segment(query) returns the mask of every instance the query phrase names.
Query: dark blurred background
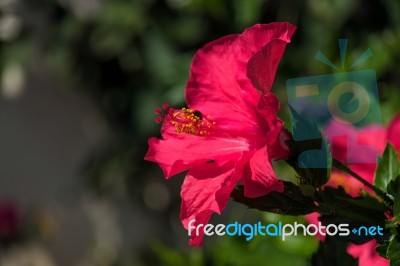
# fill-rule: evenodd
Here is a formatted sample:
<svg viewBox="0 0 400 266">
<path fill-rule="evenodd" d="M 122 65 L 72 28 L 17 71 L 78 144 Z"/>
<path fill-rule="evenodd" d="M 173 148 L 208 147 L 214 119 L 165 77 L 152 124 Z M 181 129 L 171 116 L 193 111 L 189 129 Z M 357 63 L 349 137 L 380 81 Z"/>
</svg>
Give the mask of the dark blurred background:
<svg viewBox="0 0 400 266">
<path fill-rule="evenodd" d="M 71 266 L 154 265 L 308 265 L 310 256 L 317 248 L 317 240 L 307 237 L 290 238 L 286 243 L 276 239 L 257 238 L 248 243 L 242 238 L 208 237 L 202 248 L 189 248 L 187 234 L 179 220 L 179 189 L 184 176 L 177 176 L 167 182 L 157 166 L 143 160 L 149 136 L 159 136 L 159 125 L 154 122 L 154 109 L 165 102 L 176 107 L 184 107 L 184 87 L 189 74 L 190 61 L 196 50 L 208 42 L 227 34 L 239 33 L 253 24 L 277 21 L 289 21 L 298 27 L 279 67 L 273 89 L 281 101 L 281 117 L 287 121 L 285 81 L 289 78 L 335 72 L 313 58 L 319 50 L 336 63 L 340 62 L 337 38 L 348 38 L 349 44 L 346 66 L 350 65 L 369 47 L 375 55 L 357 69 L 375 69 L 378 75 L 383 120 L 386 124 L 399 108 L 400 60 L 400 2 L 396 0 L 373 1 L 369 0 L 231 0 L 40 0 L 33 1 L 13 0 L 0 0 L 0 266 L 51 265 Z M 257 213 L 231 201 L 223 217 L 213 217 L 212 222 L 256 221 L 305 221 L 300 217 L 282 217 Z M 282 178 L 289 174 L 284 167 L 276 165 Z"/>
</svg>

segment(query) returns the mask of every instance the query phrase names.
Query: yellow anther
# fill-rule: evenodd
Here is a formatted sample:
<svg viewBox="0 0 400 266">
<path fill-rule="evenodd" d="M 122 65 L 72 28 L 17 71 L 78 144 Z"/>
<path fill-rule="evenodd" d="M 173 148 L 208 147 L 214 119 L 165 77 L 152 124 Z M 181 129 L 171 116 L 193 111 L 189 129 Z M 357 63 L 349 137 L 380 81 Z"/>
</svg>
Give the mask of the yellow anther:
<svg viewBox="0 0 400 266">
<path fill-rule="evenodd" d="M 196 135 L 203 136 L 207 136 L 211 134 L 212 126 L 216 124 L 216 122 L 210 120 L 211 116 L 207 115 L 205 119 L 201 119 L 201 117 L 195 114 L 195 112 L 193 109 L 185 108 L 180 109 L 182 110 L 176 111 L 169 115 L 171 124 L 174 126 L 177 133 L 183 133 Z"/>
</svg>

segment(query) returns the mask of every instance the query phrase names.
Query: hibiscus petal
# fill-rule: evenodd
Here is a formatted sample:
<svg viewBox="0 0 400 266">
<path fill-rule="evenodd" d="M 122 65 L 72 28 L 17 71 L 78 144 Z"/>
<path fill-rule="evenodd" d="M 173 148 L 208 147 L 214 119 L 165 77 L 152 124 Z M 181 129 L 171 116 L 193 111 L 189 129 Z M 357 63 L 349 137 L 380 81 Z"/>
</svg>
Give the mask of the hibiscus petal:
<svg viewBox="0 0 400 266">
<path fill-rule="evenodd" d="M 244 132 L 251 135 L 256 135 L 261 133 L 259 124 L 257 120 L 257 114 L 255 109 L 261 96 L 254 87 L 246 75 L 248 62 L 256 53 L 266 45 L 273 40 L 282 38 L 287 41 L 295 27 L 287 23 L 273 23 L 265 25 L 258 24 L 248 29 L 241 35 L 231 35 L 217 40 L 208 44 L 196 53 L 192 63 L 191 74 L 186 89 L 186 97 L 188 105 L 190 108 L 200 111 L 205 115 L 211 115 L 221 129 L 230 131 L 240 135 Z M 262 66 L 257 65 L 258 69 Z M 272 76 L 268 78 L 272 80 Z"/>
<path fill-rule="evenodd" d="M 227 130 L 234 129 L 238 132 L 243 132 L 245 127 L 249 132 L 257 126 L 257 121 L 253 120 L 254 108 L 257 104 L 259 96 L 256 90 L 243 91 L 235 79 L 236 71 L 237 59 L 233 48 L 239 35 L 231 35 L 217 40 L 210 43 L 196 53 L 192 63 L 190 79 L 187 84 L 186 91 L 186 98 L 188 106 L 192 109 L 199 111 L 204 115 L 211 115 L 213 120 L 217 122 L 218 128 Z"/>
<path fill-rule="evenodd" d="M 388 128 L 388 139 L 390 143 L 394 146 L 397 151 L 399 151 L 400 149 L 400 115 L 397 115 L 391 122 Z"/>
<path fill-rule="evenodd" d="M 305 215 L 305 217 L 309 224 L 311 224 L 318 225 L 320 221 L 319 219 L 320 215 L 318 212 L 315 212 Z M 320 241 L 324 241 L 326 237 L 319 233 L 319 230 L 316 235 L 316 238 Z"/>
<path fill-rule="evenodd" d="M 360 128 L 358 128 L 332 120 L 328 126 L 324 129 L 324 133 L 327 137 L 332 147 L 333 157 L 345 163 L 359 163 L 363 164 L 368 163 L 375 163 L 378 156 L 382 153 L 386 143 L 385 131 L 382 126 L 373 124 Z"/>
<path fill-rule="evenodd" d="M 258 89 L 264 94 L 270 92 L 271 86 L 275 76 L 276 70 L 285 48 L 286 44 L 290 42 L 290 39 L 296 29 L 296 27 L 286 22 L 276 22 L 278 23 L 262 24 L 258 24 L 245 30 L 241 35 L 239 39 L 239 45 L 237 45 L 237 52 L 240 56 L 239 66 L 238 67 L 237 78 L 241 84 L 242 87 L 254 87 Z M 249 86 L 252 82 L 253 86 Z"/>
<path fill-rule="evenodd" d="M 249 60 L 247 67 L 247 76 L 251 81 L 254 87 L 258 89 L 261 93 L 265 94 L 271 91 L 271 89 L 275 76 L 278 65 L 283 55 L 286 46 L 289 40 L 275 39 L 266 45 Z"/>
<path fill-rule="evenodd" d="M 280 103 L 279 102 L 275 95 L 271 93 L 267 93 L 267 94 L 260 98 L 257 108 L 259 114 L 265 122 L 267 128 L 264 132 L 268 132 L 264 138 L 268 147 L 268 153 L 271 159 L 282 158 L 286 157 L 291 153 L 285 142 L 290 138 L 290 134 L 286 131 L 283 130 L 283 121 L 278 118 L 277 115 Z M 263 143 L 263 141 L 258 141 L 259 143 Z"/>
<path fill-rule="evenodd" d="M 289 43 L 291 37 L 296 30 L 295 26 L 287 22 L 273 22 L 275 23 L 263 24 L 257 24 L 251 27 L 246 29 L 240 36 L 239 44 L 237 48 L 241 49 L 237 52 L 241 54 L 241 56 L 247 61 L 264 47 L 270 43 L 278 39 L 287 43 Z M 245 71 L 242 73 L 246 73 Z"/>
<path fill-rule="evenodd" d="M 296 27 L 286 22 L 282 23 L 281 22 L 264 25 L 259 24 L 247 29 L 240 37 L 241 44 L 237 46 L 241 49 L 240 53 L 248 60 L 246 65 L 240 64 L 238 74 L 238 79 L 242 87 L 251 87 L 250 83 L 263 94 L 270 92 L 275 76 L 278 65 L 281 59 L 286 46 L 290 41 L 291 37 L 295 31 Z"/>
<path fill-rule="evenodd" d="M 281 120 L 277 118 L 277 113 L 279 109 L 280 104 L 279 101 L 275 95 L 271 93 L 267 94 L 262 96 L 259 101 L 257 105 L 257 110 L 259 114 L 266 123 L 268 127 L 268 131 L 272 131 L 276 128 L 279 127 L 278 131 L 271 133 L 275 135 L 276 136 L 269 135 L 274 138 L 275 140 L 283 124 Z"/>
<path fill-rule="evenodd" d="M 234 169 L 235 165 L 232 161 L 220 166 L 214 163 L 205 164 L 190 169 L 183 183 L 181 193 L 182 201 L 180 217 L 185 228 L 187 228 L 190 221 L 194 219 L 197 221 L 191 225 L 197 226 L 199 224 L 207 224 L 212 213 L 216 213 L 220 214 L 225 207 L 229 199 L 231 193 L 237 183 L 239 178 L 234 175 Z M 191 230 L 190 245 L 195 246 L 201 245 L 203 234 L 203 229 L 199 230 L 199 235 L 196 235 L 195 230 Z"/>
<path fill-rule="evenodd" d="M 246 140 L 238 138 L 225 138 L 203 137 L 187 134 L 176 134 L 175 137 L 166 138 L 166 140 L 154 138 L 155 137 L 149 139 L 149 150 L 145 157 L 146 160 L 158 163 L 162 169 L 166 178 L 170 177 L 188 169 L 191 166 L 202 164 L 213 159 L 219 163 L 231 160 L 237 160 L 241 152 L 248 149 L 248 145 Z"/>
<path fill-rule="evenodd" d="M 324 133 L 327 137 L 332 147 L 333 157 L 345 163 L 375 163 L 377 158 L 383 151 L 386 143 L 385 130 L 381 125 L 372 124 L 361 128 L 357 128 L 351 125 L 345 124 L 332 120 L 324 130 Z"/>
<path fill-rule="evenodd" d="M 271 159 L 280 159 L 285 158 L 289 156 L 291 152 L 286 143 L 290 138 L 291 137 L 287 130 L 283 128 L 282 129 L 279 133 L 279 135 L 275 142 L 268 146 L 268 154 L 270 155 Z M 282 125 L 283 127 L 283 123 L 282 121 Z"/>
<path fill-rule="evenodd" d="M 272 191 L 283 192 L 284 187 L 283 182 L 277 179 L 267 151 L 266 147 L 265 147 L 254 152 L 251 157 L 242 177 L 242 181 L 244 185 L 244 193 L 245 197 L 259 197 L 264 195 Z"/>
<path fill-rule="evenodd" d="M 331 146 L 333 159 L 334 158 L 344 163 L 348 164 L 349 168 L 369 182 L 373 184 L 374 175 L 377 165 L 377 158 L 383 152 L 386 142 L 386 131 L 382 126 L 373 124 L 360 128 L 358 128 L 332 120 L 324 130 L 324 134 L 326 135 Z"/>
<path fill-rule="evenodd" d="M 352 256 L 359 259 L 359 266 L 389 266 L 389 260 L 385 259 L 380 256 L 375 252 L 375 248 L 377 245 L 377 243 L 375 239 L 364 244 L 359 245 L 353 244 L 349 244 L 348 249 L 347 247 L 347 252 Z"/>
</svg>

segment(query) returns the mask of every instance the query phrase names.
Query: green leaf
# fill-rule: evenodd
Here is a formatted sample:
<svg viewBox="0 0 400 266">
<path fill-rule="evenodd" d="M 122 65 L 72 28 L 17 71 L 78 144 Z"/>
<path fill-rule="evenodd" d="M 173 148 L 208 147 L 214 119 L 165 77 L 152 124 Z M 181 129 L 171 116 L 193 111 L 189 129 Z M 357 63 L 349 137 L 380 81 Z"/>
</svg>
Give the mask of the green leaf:
<svg viewBox="0 0 400 266">
<path fill-rule="evenodd" d="M 316 206 L 312 198 L 305 197 L 299 187 L 290 182 L 284 182 L 284 192 L 279 192 L 273 191 L 264 196 L 255 198 L 248 198 L 244 197 L 244 191 L 243 186 L 239 186 L 232 192 L 231 197 L 237 202 L 244 204 L 250 208 L 254 208 L 259 210 L 278 214 L 293 215 L 303 215 L 311 213 L 316 211 Z"/>
<path fill-rule="evenodd" d="M 393 180 L 391 180 L 387 187 L 387 191 L 394 199 L 393 213 L 396 218 L 395 219 L 395 220 L 399 220 L 400 218 L 400 176 L 398 176 Z"/>
<path fill-rule="evenodd" d="M 319 193 L 318 210 L 322 215 L 321 217 L 328 223 L 336 223 L 333 221 L 340 221 L 346 218 L 347 223 L 363 225 L 382 225 L 384 228 L 385 214 L 388 209 L 384 203 L 380 202 L 375 198 L 368 195 L 365 195 L 357 197 L 352 197 L 346 193 L 342 187 L 337 188 L 325 187 L 324 190 Z"/>
<path fill-rule="evenodd" d="M 392 145 L 388 144 L 382 156 L 378 161 L 378 166 L 375 177 L 375 186 L 379 188 L 384 191 L 387 191 L 388 184 L 398 176 L 400 175 L 400 165 L 398 160 L 398 156 L 396 151 Z"/>
<path fill-rule="evenodd" d="M 390 260 L 390 266 L 400 266 L 400 236 L 397 235 L 397 236 L 392 239 L 389 244 L 387 252 L 387 256 Z"/>
<path fill-rule="evenodd" d="M 390 242 L 386 241 L 384 243 L 380 244 L 377 247 L 376 245 L 375 251 L 382 257 L 387 259 L 387 256 L 386 256 L 388 248 Z"/>
</svg>

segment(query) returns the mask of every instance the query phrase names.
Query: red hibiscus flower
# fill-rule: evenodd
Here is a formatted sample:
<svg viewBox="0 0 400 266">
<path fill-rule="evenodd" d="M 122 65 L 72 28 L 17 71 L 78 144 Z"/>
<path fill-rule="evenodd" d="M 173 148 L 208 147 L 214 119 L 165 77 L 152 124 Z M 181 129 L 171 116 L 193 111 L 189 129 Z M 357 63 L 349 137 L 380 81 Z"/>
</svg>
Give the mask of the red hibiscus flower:
<svg viewBox="0 0 400 266">
<path fill-rule="evenodd" d="M 374 176 L 377 166 L 377 159 L 383 152 L 388 141 L 387 136 L 387 131 L 382 125 L 370 125 L 359 129 L 347 124 L 342 124 L 333 119 L 330 124 L 325 128 L 324 132 L 330 142 L 332 149 L 332 157 L 347 165 L 350 169 L 362 177 L 371 184 L 374 182 Z M 347 174 L 340 171 L 333 170 L 329 181 L 327 185 L 336 187 L 340 185 L 352 196 L 359 196 L 361 189 L 362 189 L 372 192 L 360 182 L 353 178 Z"/>
<path fill-rule="evenodd" d="M 348 125 L 332 121 L 324 131 L 325 135 L 331 140 L 330 142 L 332 149 L 332 156 L 336 159 L 348 165 L 349 168 L 373 185 L 376 169 L 378 156 L 381 156 L 387 144 L 389 143 L 394 146 L 397 151 L 400 149 L 400 114 L 392 120 L 387 128 L 377 125 L 371 125 L 358 129 Z M 358 181 L 344 173 L 336 171 L 332 171 L 332 175 L 327 185 L 333 186 L 342 185 L 348 193 L 357 197 L 362 189 L 372 192 Z M 368 163 L 357 162 L 362 160 Z"/>
<path fill-rule="evenodd" d="M 183 183 L 181 193 L 182 201 L 180 217 L 185 228 L 192 219 L 196 220 L 194 225 L 207 223 L 212 213 L 220 214 L 227 204 L 230 194 L 240 180 L 245 186 L 245 197 L 257 197 L 272 191 L 283 191 L 283 185 L 276 177 L 271 163 L 272 159 L 280 158 L 288 155 L 288 150 L 284 144 L 283 123 L 277 116 L 279 102 L 270 91 L 277 67 L 285 48 L 295 30 L 294 26 L 288 23 L 272 23 L 264 25 L 259 24 L 247 29 L 241 34 L 225 36 L 208 44 L 198 51 L 193 59 L 189 80 L 186 87 L 186 100 L 188 108 L 178 110 L 172 109 L 165 115 L 161 131 L 162 139 L 149 138 L 149 149 L 145 159 L 159 164 L 166 178 L 187 170 L 188 172 Z M 203 233 L 198 236 L 193 233 L 189 242 L 193 247 L 201 244 Z"/>
<path fill-rule="evenodd" d="M 332 153 L 334 158 L 344 163 L 354 161 L 353 159 L 361 156 L 369 162 L 374 161 L 383 153 L 385 146 L 389 143 L 393 145 L 398 152 L 400 149 L 400 115 L 397 115 L 391 122 L 386 129 L 377 125 L 373 125 L 358 129 L 351 126 L 339 123 L 333 120 L 324 131 L 325 135 L 331 140 Z M 348 253 L 354 257 L 359 259 L 359 266 L 384 266 L 389 265 L 389 260 L 381 257 L 374 251 L 377 244 L 375 239 L 361 245 L 349 244 L 347 249 Z M 362 189 L 367 191 L 371 191 L 361 183 L 347 174 L 342 172 L 333 170 L 329 182 L 325 185 L 334 187 L 341 186 L 352 196 L 359 196 Z M 348 163 L 349 168 L 356 173 L 373 185 L 377 163 Z M 306 216 L 309 223 L 317 224 L 319 215 L 316 212 Z M 353 147 L 349 150 L 349 139 L 352 145 L 361 145 L 363 151 L 358 150 Z M 318 238 L 322 241 L 324 238 L 319 235 Z"/>
<path fill-rule="evenodd" d="M 381 257 L 375 252 L 375 248 L 377 244 L 376 240 L 373 240 L 366 243 L 359 245 L 354 244 L 350 244 L 347 249 L 348 253 L 355 258 L 358 258 L 359 262 L 359 266 L 389 266 L 390 262 L 386 259 Z"/>
</svg>

